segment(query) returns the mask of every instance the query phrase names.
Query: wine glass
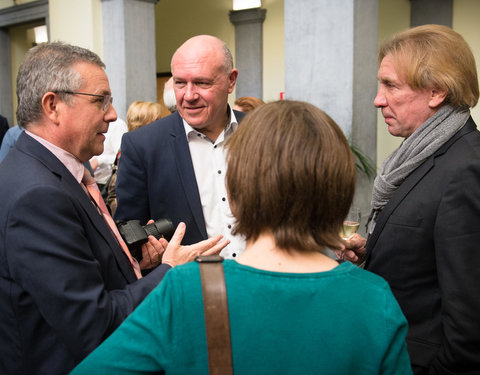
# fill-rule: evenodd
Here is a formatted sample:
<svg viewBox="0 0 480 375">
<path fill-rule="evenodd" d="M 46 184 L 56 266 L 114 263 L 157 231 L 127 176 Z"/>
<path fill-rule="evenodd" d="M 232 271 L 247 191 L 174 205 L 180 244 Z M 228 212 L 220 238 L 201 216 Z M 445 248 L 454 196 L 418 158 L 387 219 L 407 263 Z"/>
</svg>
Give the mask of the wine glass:
<svg viewBox="0 0 480 375">
<path fill-rule="evenodd" d="M 357 207 L 351 207 L 343 223 L 343 226 L 340 235 L 345 240 L 352 238 L 357 231 L 360 225 L 361 215 L 361 210 Z"/>
</svg>

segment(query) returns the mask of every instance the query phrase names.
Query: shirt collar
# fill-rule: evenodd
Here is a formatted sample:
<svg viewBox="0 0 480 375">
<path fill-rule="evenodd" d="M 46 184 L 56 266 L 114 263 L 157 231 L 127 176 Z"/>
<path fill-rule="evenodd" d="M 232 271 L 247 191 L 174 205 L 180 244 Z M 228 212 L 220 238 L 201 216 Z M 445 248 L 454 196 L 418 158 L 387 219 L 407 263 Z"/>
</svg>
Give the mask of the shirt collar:
<svg viewBox="0 0 480 375">
<path fill-rule="evenodd" d="M 28 130 L 25 130 L 26 133 L 40 143 L 56 156 L 60 161 L 70 172 L 80 184 L 84 174 L 85 169 L 82 162 L 72 154 L 53 144 L 47 141 L 43 138 L 39 136 L 34 134 Z"/>
<path fill-rule="evenodd" d="M 228 104 L 228 110 L 230 113 L 229 119 L 224 130 L 224 134 L 228 135 L 232 133 L 236 130 L 238 126 L 238 122 L 235 116 L 234 112 L 230 106 Z M 196 134 L 200 133 L 191 126 L 182 118 L 183 123 L 185 131 L 188 140 L 190 134 Z"/>
</svg>

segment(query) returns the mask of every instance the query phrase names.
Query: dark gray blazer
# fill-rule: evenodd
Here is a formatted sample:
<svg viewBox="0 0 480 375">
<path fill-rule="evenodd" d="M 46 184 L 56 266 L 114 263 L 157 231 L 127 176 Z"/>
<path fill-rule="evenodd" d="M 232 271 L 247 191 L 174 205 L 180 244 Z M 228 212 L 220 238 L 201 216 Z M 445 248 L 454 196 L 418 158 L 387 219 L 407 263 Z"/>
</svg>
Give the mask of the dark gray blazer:
<svg viewBox="0 0 480 375">
<path fill-rule="evenodd" d="M 366 269 L 383 276 L 389 283 L 409 323 L 407 342 L 409 352 L 413 366 L 424 367 L 424 374 L 480 373 L 480 149 L 480 134 L 471 117 L 460 131 L 405 179 L 379 216 L 376 226 L 367 243 Z"/>
<path fill-rule="evenodd" d="M 65 374 L 101 343 L 134 309 L 159 282 L 170 267 L 163 264 L 141 280 L 137 280 L 128 260 L 109 228 L 80 185 L 60 161 L 42 145 L 23 132 L 0 166 L 0 280 L 0 374 Z"/>
<path fill-rule="evenodd" d="M 115 215 L 116 220 L 139 219 L 143 225 L 150 219 L 170 218 L 175 226 L 181 221 L 186 223 L 186 233 L 183 240 L 183 244 L 191 244 L 207 239 L 206 227 L 196 180 L 182 118 L 176 111 L 171 115 L 123 135 L 116 187 L 117 199 L 117 209 Z M 239 123 L 245 114 L 235 111 L 235 116 Z"/>
</svg>

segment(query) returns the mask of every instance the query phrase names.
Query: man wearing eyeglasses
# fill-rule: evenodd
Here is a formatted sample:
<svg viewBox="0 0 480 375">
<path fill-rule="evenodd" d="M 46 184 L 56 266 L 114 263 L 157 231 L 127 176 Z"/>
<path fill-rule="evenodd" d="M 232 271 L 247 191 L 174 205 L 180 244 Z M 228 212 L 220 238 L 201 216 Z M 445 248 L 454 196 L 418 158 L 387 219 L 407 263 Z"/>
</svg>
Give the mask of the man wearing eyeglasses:
<svg viewBox="0 0 480 375">
<path fill-rule="evenodd" d="M 17 81 L 18 108 L 17 120 L 26 129 L 0 166 L 0 272 L 0 374 L 66 374 L 110 334 L 160 281 L 170 267 L 193 259 L 197 253 L 216 254 L 227 244 L 218 237 L 189 247 L 179 246 L 186 226 L 180 225 L 170 243 L 150 237 L 149 242 L 143 246 L 143 259 L 140 265 L 132 258 L 120 237 L 116 234 L 113 222 L 95 197 L 95 186 L 82 163 L 101 153 L 109 123 L 117 118 L 103 62 L 97 55 L 85 49 L 61 43 L 53 43 L 38 46 L 29 51 L 19 70 Z M 142 277 L 141 270 L 159 265 Z"/>
</svg>

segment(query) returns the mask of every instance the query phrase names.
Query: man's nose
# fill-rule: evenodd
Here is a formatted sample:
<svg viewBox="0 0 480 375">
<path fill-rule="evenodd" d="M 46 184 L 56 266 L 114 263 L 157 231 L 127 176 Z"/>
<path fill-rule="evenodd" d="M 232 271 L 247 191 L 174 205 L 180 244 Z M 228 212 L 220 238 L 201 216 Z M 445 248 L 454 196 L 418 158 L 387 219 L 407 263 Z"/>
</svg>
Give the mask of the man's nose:
<svg viewBox="0 0 480 375">
<path fill-rule="evenodd" d="M 382 89 L 381 86 L 378 90 L 378 91 L 373 103 L 376 108 L 386 107 L 386 100 Z"/>
<path fill-rule="evenodd" d="M 197 93 L 195 85 L 191 83 L 189 83 L 185 86 L 184 99 L 188 101 L 195 100 L 197 95 Z"/>
<path fill-rule="evenodd" d="M 105 121 L 110 122 L 116 121 L 117 119 L 117 113 L 112 103 L 108 108 L 104 115 L 104 117 Z"/>
</svg>

